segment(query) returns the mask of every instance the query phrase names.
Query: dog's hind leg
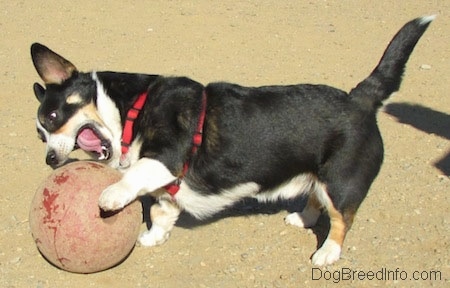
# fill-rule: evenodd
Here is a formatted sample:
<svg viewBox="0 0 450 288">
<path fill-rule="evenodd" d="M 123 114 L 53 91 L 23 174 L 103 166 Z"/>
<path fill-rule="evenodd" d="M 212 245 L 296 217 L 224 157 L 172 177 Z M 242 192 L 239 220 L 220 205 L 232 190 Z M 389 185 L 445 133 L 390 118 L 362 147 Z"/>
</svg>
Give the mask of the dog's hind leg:
<svg viewBox="0 0 450 288">
<path fill-rule="evenodd" d="M 312 227 L 316 224 L 318 219 L 321 214 L 321 210 L 322 206 L 317 197 L 315 193 L 311 193 L 309 197 L 308 196 L 308 201 L 305 207 L 302 212 L 295 212 L 290 214 L 285 217 L 285 223 L 288 224 L 303 228 L 308 228 Z"/>
<path fill-rule="evenodd" d="M 346 232 L 351 223 L 346 223 L 343 216 L 334 206 L 332 201 L 328 195 L 326 185 L 322 183 L 317 182 L 314 188 L 309 195 L 308 201 L 303 211 L 299 213 L 295 212 L 288 215 L 285 219 L 286 224 L 289 224 L 300 227 L 305 228 L 313 227 L 316 223 L 321 214 L 321 210 L 324 209 L 328 213 L 330 220 L 330 229 L 326 239 L 322 245 L 314 254 L 312 258 L 312 262 L 314 265 L 321 266 L 329 265 L 339 260 Z M 354 217 L 350 217 L 352 221 Z"/>
<path fill-rule="evenodd" d="M 351 225 L 352 224 L 344 220 L 344 215 L 334 207 L 333 203 L 329 201 L 328 205 L 325 206 L 330 219 L 330 228 L 326 239 L 320 248 L 316 251 L 312 257 L 312 264 L 319 266 L 324 266 L 332 264 L 338 260 L 339 260 L 344 240 L 346 233 Z M 354 217 L 350 217 L 351 221 Z"/>
<path fill-rule="evenodd" d="M 368 188 L 366 185 L 358 185 L 360 178 L 357 174 L 352 178 L 338 183 L 324 184 L 318 184 L 316 190 L 312 193 L 316 193 L 317 200 L 329 216 L 330 228 L 326 239 L 320 248 L 316 251 L 312 257 L 312 264 L 319 266 L 324 266 L 332 264 L 339 260 L 344 240 L 347 232 L 353 224 L 353 220 L 357 210 L 367 192 Z M 334 192 L 339 191 L 339 193 Z"/>
<path fill-rule="evenodd" d="M 180 210 L 176 204 L 169 200 L 161 199 L 151 207 L 150 214 L 152 225 L 149 231 L 142 232 L 138 240 L 139 243 L 144 246 L 154 246 L 162 244 L 168 240 L 170 233 L 174 226 L 180 214 Z"/>
</svg>

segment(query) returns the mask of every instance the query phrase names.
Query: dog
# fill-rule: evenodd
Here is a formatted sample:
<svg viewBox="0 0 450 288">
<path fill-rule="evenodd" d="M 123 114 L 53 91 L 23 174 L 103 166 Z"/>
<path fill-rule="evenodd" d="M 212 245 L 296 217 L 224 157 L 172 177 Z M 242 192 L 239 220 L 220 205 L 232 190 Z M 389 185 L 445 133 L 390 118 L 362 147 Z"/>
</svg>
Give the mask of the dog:
<svg viewBox="0 0 450 288">
<path fill-rule="evenodd" d="M 207 218 L 245 198 L 251 197 L 263 202 L 292 199 L 303 195 L 309 197 L 302 212 L 290 213 L 285 219 L 286 223 L 305 228 L 314 226 L 322 212 L 329 216 L 330 227 L 327 237 L 319 249 L 311 257 L 312 265 L 323 266 L 334 264 L 340 257 L 344 239 L 353 222 L 355 214 L 380 170 L 384 155 L 382 139 L 377 125 L 376 114 L 383 101 L 399 89 L 406 63 L 416 44 L 434 18 L 427 16 L 412 20 L 403 26 L 388 45 L 379 63 L 370 75 L 348 93 L 325 85 L 304 84 L 283 86 L 244 87 L 235 84 L 220 82 L 204 85 L 186 77 L 167 77 L 159 75 L 110 72 L 79 72 L 72 63 L 43 45 L 34 42 L 31 47 L 32 61 L 45 86 L 35 83 L 33 87 L 35 95 L 40 103 L 36 121 L 38 133 L 47 146 L 46 163 L 54 168 L 66 164 L 73 149 L 80 148 L 92 154 L 98 160 L 123 171 L 122 179 L 103 190 L 99 200 L 99 207 L 105 211 L 118 210 L 146 193 L 156 199 L 150 210 L 151 228 L 141 234 L 138 240 L 142 246 L 160 245 L 166 241 L 182 209 L 200 219 Z"/>
</svg>

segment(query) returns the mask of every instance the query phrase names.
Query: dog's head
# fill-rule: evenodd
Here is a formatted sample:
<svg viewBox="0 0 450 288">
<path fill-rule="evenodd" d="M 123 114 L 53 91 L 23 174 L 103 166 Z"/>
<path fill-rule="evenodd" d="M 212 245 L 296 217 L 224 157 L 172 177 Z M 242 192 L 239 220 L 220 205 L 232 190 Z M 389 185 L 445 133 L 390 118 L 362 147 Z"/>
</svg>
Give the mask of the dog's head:
<svg viewBox="0 0 450 288">
<path fill-rule="evenodd" d="M 47 145 L 46 163 L 54 167 L 62 166 L 69 158 L 70 152 L 78 147 L 97 155 L 99 160 L 110 160 L 113 154 L 112 143 L 114 137 L 97 108 L 97 88 L 98 84 L 93 78 L 91 74 L 78 72 L 77 68 L 70 62 L 41 44 L 36 43 L 31 46 L 32 60 L 39 75 L 45 83 L 45 88 L 38 83 L 34 83 L 34 92 L 40 103 L 36 123 L 39 136 Z"/>
</svg>

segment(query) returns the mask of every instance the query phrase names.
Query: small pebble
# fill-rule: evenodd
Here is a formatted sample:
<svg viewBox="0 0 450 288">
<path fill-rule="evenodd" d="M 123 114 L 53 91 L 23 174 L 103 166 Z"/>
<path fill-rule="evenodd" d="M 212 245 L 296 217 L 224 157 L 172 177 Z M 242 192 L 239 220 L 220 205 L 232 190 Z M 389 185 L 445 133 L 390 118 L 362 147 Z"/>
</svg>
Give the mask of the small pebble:
<svg viewBox="0 0 450 288">
<path fill-rule="evenodd" d="M 17 257 L 16 257 L 11 260 L 10 261 L 11 264 L 17 264 L 21 261 L 21 257 L 19 256 Z"/>
<path fill-rule="evenodd" d="M 431 69 L 431 65 L 426 64 L 422 64 L 420 67 L 420 69 L 425 70 L 430 70 Z"/>
<path fill-rule="evenodd" d="M 438 179 L 441 181 L 446 181 L 450 180 L 450 177 L 445 175 L 438 175 Z"/>
</svg>

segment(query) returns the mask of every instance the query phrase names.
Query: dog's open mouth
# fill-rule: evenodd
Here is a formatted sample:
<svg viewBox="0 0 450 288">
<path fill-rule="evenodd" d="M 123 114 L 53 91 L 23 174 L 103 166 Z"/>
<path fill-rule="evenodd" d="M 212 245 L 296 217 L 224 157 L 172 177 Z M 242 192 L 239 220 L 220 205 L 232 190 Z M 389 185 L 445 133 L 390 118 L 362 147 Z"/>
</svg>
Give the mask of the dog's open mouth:
<svg viewBox="0 0 450 288">
<path fill-rule="evenodd" d="M 87 152 L 94 153 L 98 155 L 98 160 L 108 160 L 111 156 L 112 153 L 111 148 L 111 142 L 105 138 L 103 136 L 93 125 L 86 125 L 80 129 L 78 133 L 76 142 L 78 147 Z"/>
</svg>

